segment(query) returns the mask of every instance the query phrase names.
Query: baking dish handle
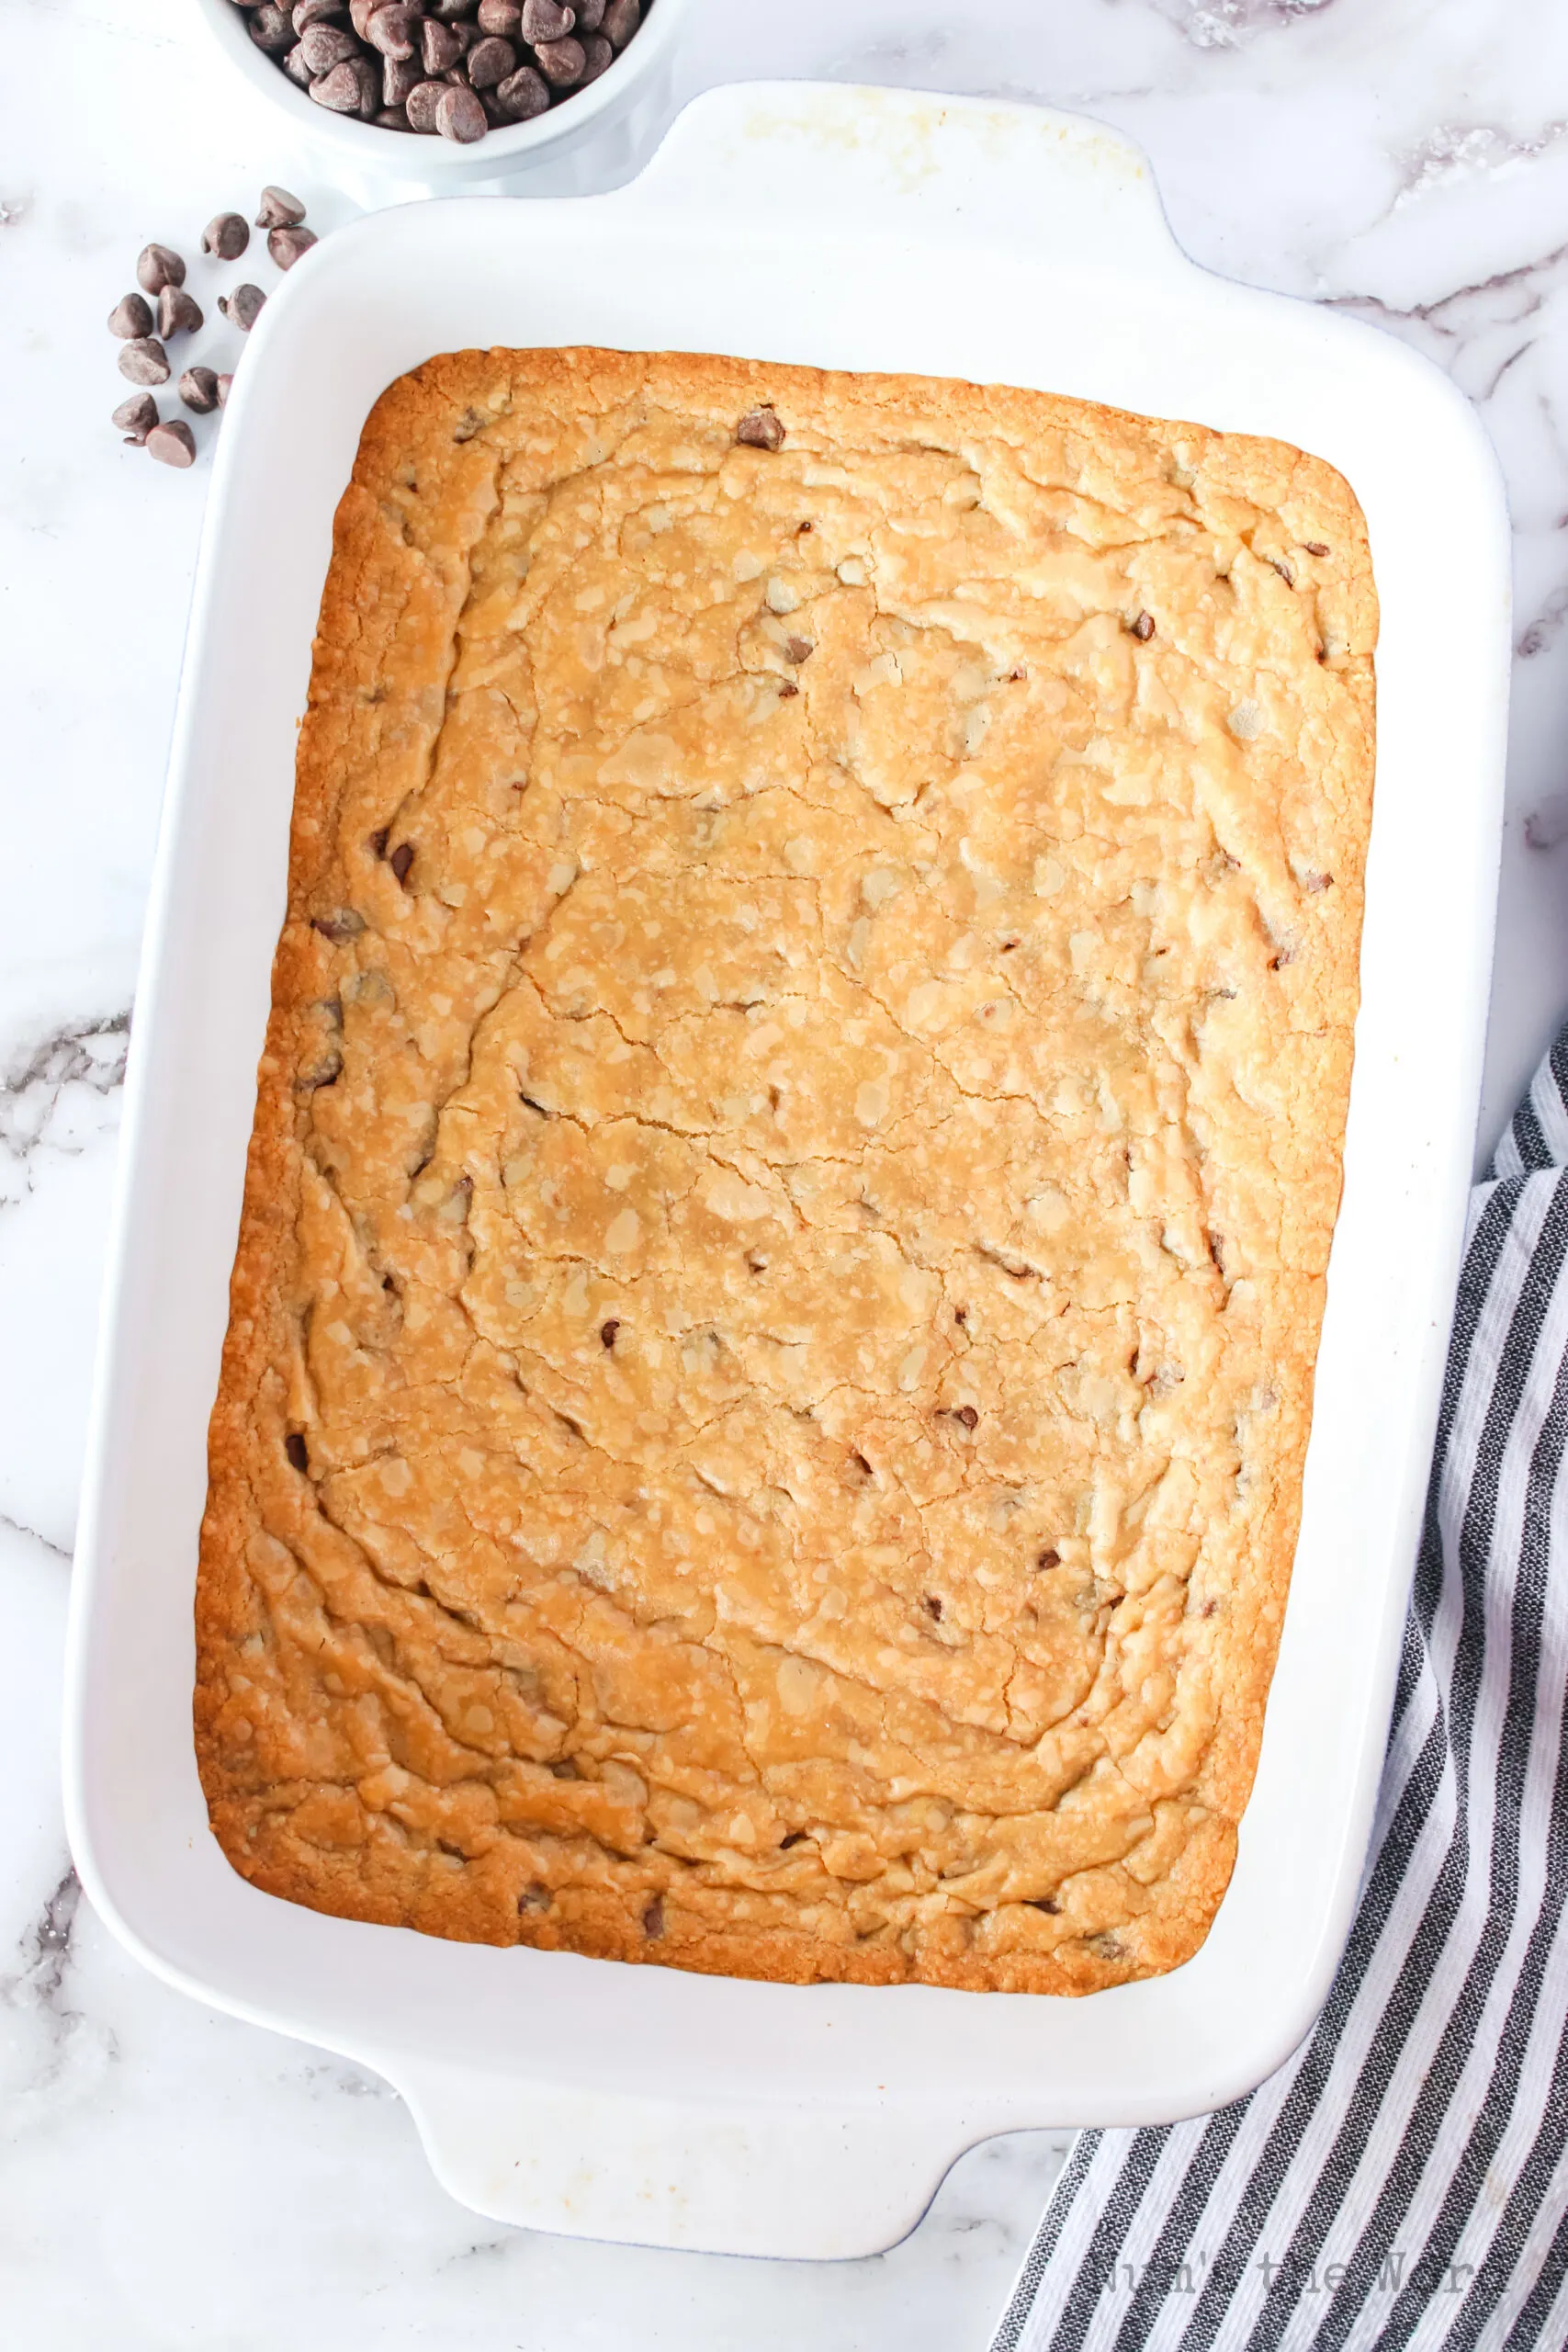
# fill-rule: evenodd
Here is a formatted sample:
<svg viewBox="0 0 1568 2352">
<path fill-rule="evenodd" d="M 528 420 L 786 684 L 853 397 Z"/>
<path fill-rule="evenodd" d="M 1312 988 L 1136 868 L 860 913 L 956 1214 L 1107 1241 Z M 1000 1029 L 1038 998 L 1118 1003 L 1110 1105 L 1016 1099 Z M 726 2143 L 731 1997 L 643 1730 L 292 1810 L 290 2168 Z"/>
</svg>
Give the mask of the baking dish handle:
<svg viewBox="0 0 1568 2352">
<path fill-rule="evenodd" d="M 846 2258 L 885 2250 L 915 2226 L 954 2158 L 996 2124 L 923 2105 L 870 2104 L 836 2110 L 754 2103 L 727 2107 L 567 2087 L 400 2057 L 382 2066 L 410 2108 L 434 2172 L 452 2197 L 497 2222 L 571 2235 L 694 2251 L 795 2258 Z"/>
<path fill-rule="evenodd" d="M 631 190 L 639 209 L 698 209 L 711 226 L 716 189 L 765 187 L 793 220 L 854 221 L 857 237 L 880 226 L 905 241 L 958 230 L 1022 251 L 1043 246 L 1058 265 L 1142 276 L 1192 270 L 1169 232 L 1149 164 L 1134 142 L 1085 117 L 1025 105 L 945 97 L 908 90 L 821 83 L 780 82 L 722 85 L 698 96 L 678 117 Z M 963 286 L 945 287 L 934 278 L 932 296 L 963 301 Z"/>
</svg>

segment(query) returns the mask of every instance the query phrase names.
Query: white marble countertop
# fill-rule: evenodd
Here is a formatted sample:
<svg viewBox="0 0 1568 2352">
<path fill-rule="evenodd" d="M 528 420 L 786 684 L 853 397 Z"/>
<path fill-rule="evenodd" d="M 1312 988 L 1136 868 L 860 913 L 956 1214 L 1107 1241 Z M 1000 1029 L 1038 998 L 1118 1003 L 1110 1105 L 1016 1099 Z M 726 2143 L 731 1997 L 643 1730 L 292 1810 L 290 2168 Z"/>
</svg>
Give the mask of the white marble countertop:
<svg viewBox="0 0 1568 2352">
<path fill-rule="evenodd" d="M 17 2341 L 140 2352 L 186 2344 L 265 2352 L 280 2343 L 547 2352 L 638 2345 L 813 2352 L 981 2352 L 1061 2154 L 1047 2133 L 993 2143 L 959 2164 L 918 2233 L 886 2256 L 839 2267 L 749 2263 L 575 2244 L 484 2224 L 436 2188 L 396 2097 L 334 2060 L 197 2008 L 141 1973 L 80 1903 L 62 1830 L 56 1750 L 63 1611 L 125 1035 L 207 467 L 169 473 L 118 443 L 107 420 L 124 387 L 101 322 L 152 236 L 193 251 L 203 220 L 282 177 L 327 230 L 352 208 L 280 138 L 271 111 L 235 84 L 186 10 L 126 0 L 41 0 L 10 14 L 0 121 L 0 271 L 9 322 L 0 378 L 0 659 L 8 719 L 0 935 L 0 1646 L 8 1662 L 0 1762 L 0 2298 Z M 1177 234 L 1195 257 L 1227 274 L 1351 308 L 1434 356 L 1480 405 L 1506 467 L 1517 529 L 1517 661 L 1497 965 L 1481 1142 L 1487 1148 L 1568 999 L 1568 11 L 1543 0 L 994 0 L 972 8 L 942 0 L 699 0 L 685 46 L 684 85 L 773 72 L 907 84 L 1077 106 L 1126 130 L 1150 153 Z M 192 356 L 225 351 L 220 322 Z"/>
</svg>

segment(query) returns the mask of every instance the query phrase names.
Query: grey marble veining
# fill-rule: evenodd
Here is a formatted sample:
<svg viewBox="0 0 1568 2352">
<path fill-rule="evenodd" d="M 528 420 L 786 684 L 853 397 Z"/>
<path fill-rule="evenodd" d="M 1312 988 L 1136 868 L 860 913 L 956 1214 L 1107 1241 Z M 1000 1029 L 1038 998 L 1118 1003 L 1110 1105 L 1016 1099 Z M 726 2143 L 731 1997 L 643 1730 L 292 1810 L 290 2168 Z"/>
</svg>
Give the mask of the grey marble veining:
<svg viewBox="0 0 1568 2352">
<path fill-rule="evenodd" d="M 0 398 L 0 655 L 6 744 L 0 787 L 0 1642 L 7 1665 L 0 1767 L 0 2302 L 17 2341 L 140 2352 L 184 2343 L 266 2352 L 280 2343 L 561 2352 L 631 2344 L 785 2352 L 981 2352 L 1066 2143 L 1057 2134 L 1016 2135 L 964 2157 L 910 2240 L 873 2262 L 821 2267 L 715 2260 L 577 2245 L 484 2225 L 435 2187 L 399 2100 L 353 2067 L 190 2005 L 137 1969 L 83 1903 L 66 1855 L 55 1760 L 63 1605 L 129 1007 L 207 468 L 172 475 L 118 444 L 106 420 L 123 390 L 102 322 L 149 236 L 193 250 L 202 220 L 276 177 L 299 187 L 325 231 L 352 210 L 198 40 L 187 12 L 120 0 L 0 0 L 0 272 L 8 323 Z M 1122 128 L 1150 153 L 1177 235 L 1213 268 L 1351 311 L 1428 353 L 1479 405 L 1504 461 L 1516 526 L 1517 660 L 1499 946 L 1482 1143 L 1488 1148 L 1568 992 L 1568 11 L 1533 0 L 993 0 L 982 10 L 923 0 L 703 0 L 685 51 L 684 89 L 744 74 L 817 74 L 1075 105 Z M 191 281 L 211 321 L 188 356 L 229 366 L 237 340 L 212 310 L 216 266 L 195 263 Z M 1433 822 L 1464 779 L 1433 778 Z M 234 275 L 273 276 L 254 252 Z M 57 76 L 69 104 L 36 103 Z"/>
</svg>

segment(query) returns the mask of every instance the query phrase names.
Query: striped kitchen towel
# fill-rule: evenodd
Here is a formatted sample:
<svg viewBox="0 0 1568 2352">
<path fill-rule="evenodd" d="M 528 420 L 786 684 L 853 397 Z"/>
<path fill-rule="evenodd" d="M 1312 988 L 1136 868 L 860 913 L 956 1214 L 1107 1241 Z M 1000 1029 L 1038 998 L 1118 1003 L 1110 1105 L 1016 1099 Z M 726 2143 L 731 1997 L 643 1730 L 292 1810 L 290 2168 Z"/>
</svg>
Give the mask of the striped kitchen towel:
<svg viewBox="0 0 1568 2352">
<path fill-rule="evenodd" d="M 1558 2352 L 1568 2341 L 1568 1030 L 1563 1031 L 1472 1199 L 1433 1471 L 1371 1848 L 1354 1931 L 1322 2018 L 1297 2056 L 1245 2101 L 1174 2127 L 1084 2132 L 1073 2149 L 993 2341 L 992 2352 Z"/>
</svg>

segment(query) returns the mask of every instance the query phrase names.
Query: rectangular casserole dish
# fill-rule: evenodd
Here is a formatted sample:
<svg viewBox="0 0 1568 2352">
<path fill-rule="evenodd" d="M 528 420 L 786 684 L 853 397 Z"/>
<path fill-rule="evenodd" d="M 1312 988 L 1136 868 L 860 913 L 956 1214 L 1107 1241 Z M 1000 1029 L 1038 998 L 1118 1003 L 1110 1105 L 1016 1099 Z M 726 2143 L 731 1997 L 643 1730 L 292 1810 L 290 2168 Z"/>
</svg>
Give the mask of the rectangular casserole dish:
<svg viewBox="0 0 1568 2352">
<path fill-rule="evenodd" d="M 846 2256 L 885 2245 L 912 2224 L 951 2159 L 985 2133 L 1025 2126 L 1171 2120 L 1241 2095 L 1284 2058 L 1311 2024 L 1343 1946 L 1371 1815 L 1422 1499 L 1470 1168 L 1491 939 L 1507 676 L 1507 529 L 1495 464 L 1472 414 L 1443 379 L 1399 345 L 1328 313 L 1208 278 L 1171 243 L 1142 159 L 1098 127 L 1049 114 L 878 92 L 780 85 L 712 92 L 684 115 L 638 183 L 577 203 L 442 202 L 368 218 L 335 237 L 275 296 L 252 342 L 217 456 L 151 910 L 79 1553 L 68 1702 L 67 1782 L 73 1845 L 88 1893 L 121 1938 L 166 1979 L 230 2010 L 354 2055 L 404 2093 L 445 2185 L 497 2219 L 592 2234 L 754 2254 Z M 1343 1209 L 1334 1246 L 1296 1566 L 1256 1783 L 1231 1886 L 1202 1951 L 1173 1974 L 1077 2001 L 917 1988 L 771 1985 L 436 1939 L 320 1916 L 261 1894 L 230 1871 L 208 1829 L 190 1736 L 191 1595 L 214 1389 L 285 872 L 295 749 L 332 523 L 366 413 L 387 381 L 435 353 L 475 345 L 583 344 L 701 351 L 1023 384 L 1297 443 L 1343 471 L 1366 512 L 1382 606 L 1378 765 Z"/>
</svg>

